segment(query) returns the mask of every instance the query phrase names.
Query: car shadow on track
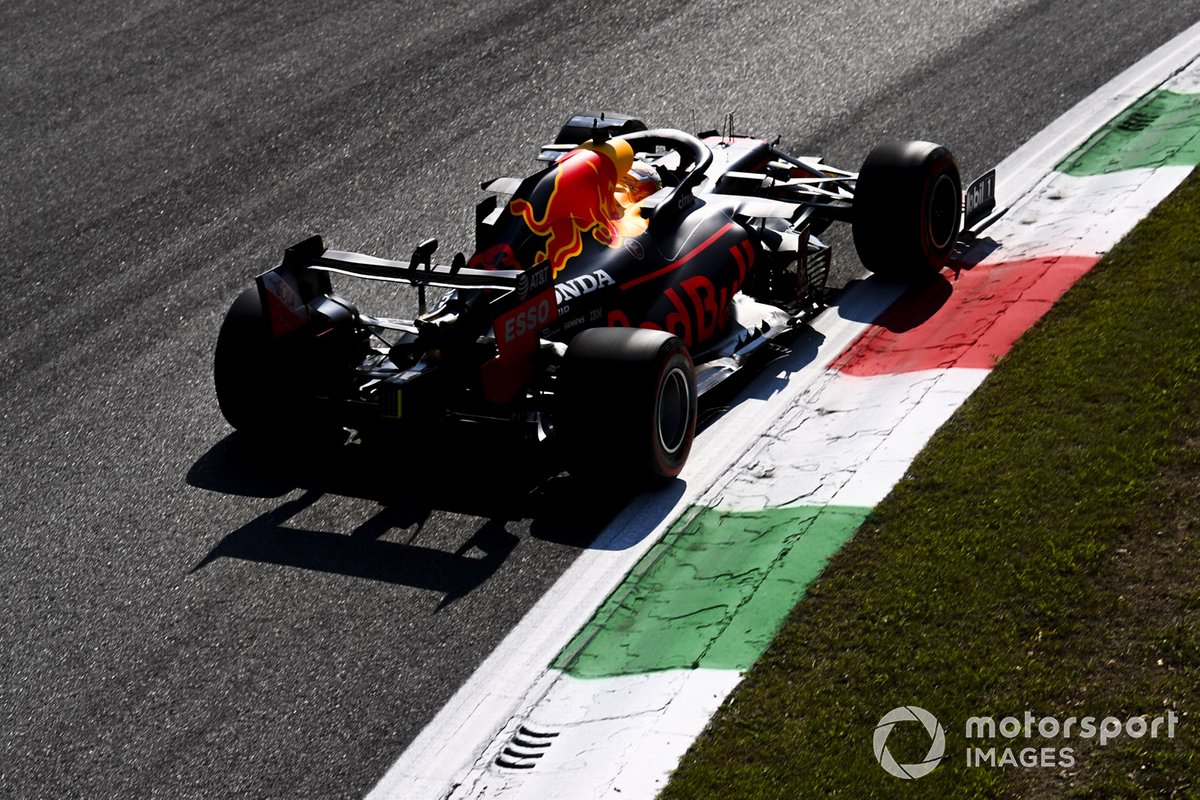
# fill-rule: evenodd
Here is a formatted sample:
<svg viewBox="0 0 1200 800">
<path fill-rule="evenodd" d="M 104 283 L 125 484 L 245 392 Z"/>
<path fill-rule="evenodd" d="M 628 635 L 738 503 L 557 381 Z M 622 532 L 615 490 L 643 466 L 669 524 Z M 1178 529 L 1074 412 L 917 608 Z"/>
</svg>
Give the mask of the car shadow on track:
<svg viewBox="0 0 1200 800">
<path fill-rule="evenodd" d="M 902 297 L 880 314 L 871 299 L 875 294 L 871 288 L 892 285 L 889 281 L 874 275 L 849 281 L 839 292 L 835 302 L 842 317 L 849 320 L 872 323 L 893 333 L 903 333 L 918 327 L 933 318 L 952 296 L 955 284 L 962 272 L 969 272 L 1000 246 L 994 239 L 964 236 L 957 244 L 954 256 L 949 265 L 950 277 L 940 272 L 932 275 L 924 282 L 907 287 Z M 848 299 L 855 297 L 866 300 L 860 304 Z M 855 292 L 860 287 L 868 291 Z"/>
<path fill-rule="evenodd" d="M 873 310 L 863 314 L 858 313 L 858 306 L 853 303 L 845 303 L 839 306 L 842 317 L 853 321 L 868 322 L 894 333 L 903 333 L 918 327 L 932 318 L 946 304 L 953 292 L 953 283 L 940 273 L 931 277 L 922 284 L 908 287 L 897 301 L 880 314 L 875 315 Z M 858 285 L 869 286 L 875 283 L 883 283 L 882 279 L 871 276 L 864 279 L 857 279 L 847 284 L 844 291 L 848 293 Z"/>
<path fill-rule="evenodd" d="M 443 593 L 442 607 L 478 588 L 492 577 L 518 545 L 522 529 L 535 539 L 575 548 L 624 549 L 649 534 L 656 510 L 665 516 L 683 491 L 681 480 L 641 496 L 586 484 L 555 473 L 542 445 L 479 430 L 479 426 L 465 426 L 471 430 L 448 430 L 350 443 L 315 454 L 298 449 L 289 452 L 271 451 L 235 432 L 221 440 L 190 467 L 186 482 L 197 488 L 241 498 L 282 499 L 279 505 L 227 534 L 191 570 L 196 573 L 222 558 L 273 564 L 385 582 Z M 311 509 L 325 498 L 355 498 L 380 504 L 374 514 L 351 529 L 315 530 L 303 523 Z M 642 506 L 641 525 L 625 526 L 617 536 L 598 537 L 633 501 Z"/>
<path fill-rule="evenodd" d="M 279 499 L 280 504 L 226 535 L 192 568 L 194 573 L 221 559 L 237 559 L 332 573 L 442 592 L 443 606 L 481 586 L 496 573 L 521 540 L 516 530 L 544 542 L 578 549 L 625 550 L 645 539 L 674 510 L 687 485 L 679 479 L 643 493 L 619 488 L 621 481 L 578 480 L 561 473 L 551 447 L 482 425 L 464 424 L 378 437 L 314 451 L 301 444 L 283 451 L 266 447 L 234 432 L 215 444 L 188 469 L 188 485 L 235 498 Z M 760 351 L 761 362 L 735 375 L 706 397 L 701 409 L 700 430 L 713 423 L 729 408 L 750 398 L 764 399 L 786 386 L 788 375 L 814 362 L 824 336 L 805 324 L 786 336 Z M 326 497 L 356 498 L 380 504 L 379 510 L 351 530 L 316 530 L 304 524 L 319 500 Z"/>
<path fill-rule="evenodd" d="M 323 495 L 320 491 L 306 490 L 303 494 L 262 515 L 224 537 L 193 569 L 194 573 L 223 558 L 268 563 L 389 583 L 437 592 L 443 595 L 439 609 L 466 595 L 489 579 L 517 545 L 519 539 L 507 531 L 504 522 L 489 519 L 454 552 L 417 545 L 411 542 L 393 542 L 379 538 L 393 529 L 406 527 L 413 522 L 402 508 L 387 507 L 347 534 L 307 529 L 287 524 L 297 515 L 313 506 Z"/>
</svg>

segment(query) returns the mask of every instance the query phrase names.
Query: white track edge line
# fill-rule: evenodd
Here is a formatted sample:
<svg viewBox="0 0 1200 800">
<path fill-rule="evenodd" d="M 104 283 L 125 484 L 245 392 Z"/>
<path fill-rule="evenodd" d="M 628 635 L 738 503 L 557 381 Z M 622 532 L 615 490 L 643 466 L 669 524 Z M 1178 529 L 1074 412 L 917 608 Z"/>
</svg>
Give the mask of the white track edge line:
<svg viewBox="0 0 1200 800">
<path fill-rule="evenodd" d="M 996 168 L 997 178 L 996 196 L 998 205 L 1012 207 L 1052 173 L 1054 167 L 1139 98 L 1166 82 L 1195 61 L 1200 50 L 1200 22 L 1197 22 L 1086 97 L 999 163 Z"/>
</svg>

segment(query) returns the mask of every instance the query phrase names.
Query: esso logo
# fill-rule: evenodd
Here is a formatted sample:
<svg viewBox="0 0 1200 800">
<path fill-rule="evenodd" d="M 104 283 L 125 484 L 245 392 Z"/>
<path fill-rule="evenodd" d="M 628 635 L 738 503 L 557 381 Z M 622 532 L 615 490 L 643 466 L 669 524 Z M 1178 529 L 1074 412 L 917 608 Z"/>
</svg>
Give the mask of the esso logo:
<svg viewBox="0 0 1200 800">
<path fill-rule="evenodd" d="M 550 298 L 544 298 L 525 309 L 507 319 L 504 324 L 504 339 L 506 343 L 511 342 L 524 336 L 529 332 L 541 330 L 550 320 Z"/>
</svg>

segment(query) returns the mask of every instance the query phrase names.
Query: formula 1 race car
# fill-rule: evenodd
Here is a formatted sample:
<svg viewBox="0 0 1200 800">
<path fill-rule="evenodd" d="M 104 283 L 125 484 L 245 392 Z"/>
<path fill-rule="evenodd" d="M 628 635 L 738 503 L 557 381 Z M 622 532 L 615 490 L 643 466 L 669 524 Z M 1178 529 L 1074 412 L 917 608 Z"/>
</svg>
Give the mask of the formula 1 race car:
<svg viewBox="0 0 1200 800">
<path fill-rule="evenodd" d="M 468 260 L 461 252 L 446 266 L 432 263 L 437 240 L 425 241 L 406 262 L 326 249 L 316 235 L 287 249 L 281 265 L 261 274 L 230 308 L 218 336 L 214 368 L 217 397 L 224 416 L 237 430 L 265 438 L 282 431 L 369 430 L 408 423 L 423 427 L 438 420 L 490 420 L 527 426 L 533 436 L 559 441 L 567 469 L 642 480 L 676 476 L 688 457 L 696 427 L 698 398 L 753 361 L 755 352 L 823 307 L 831 248 L 819 238 L 833 222 L 849 222 L 861 263 L 876 274 L 915 280 L 930 277 L 949 261 L 961 230 L 981 222 L 994 208 L 994 171 L 973 182 L 964 196 L 955 159 L 945 147 L 923 142 L 890 142 L 873 149 L 857 173 L 833 168 L 815 157 L 792 157 L 766 141 L 713 131 L 694 135 L 671 129 L 649 130 L 637 119 L 616 115 L 575 115 L 538 157 L 546 166 L 527 178 L 501 178 L 481 184 L 490 195 L 477 206 L 476 251 Z M 412 285 L 418 293 L 418 312 L 413 320 L 370 316 L 332 290 L 331 274 Z M 430 306 L 427 286 L 451 290 Z"/>
</svg>

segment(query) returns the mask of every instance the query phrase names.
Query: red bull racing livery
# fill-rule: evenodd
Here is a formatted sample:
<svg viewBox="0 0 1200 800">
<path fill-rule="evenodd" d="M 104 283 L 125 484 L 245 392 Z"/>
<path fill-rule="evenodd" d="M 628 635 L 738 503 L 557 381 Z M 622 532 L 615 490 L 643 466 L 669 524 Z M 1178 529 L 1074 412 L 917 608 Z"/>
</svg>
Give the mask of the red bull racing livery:
<svg viewBox="0 0 1200 800">
<path fill-rule="evenodd" d="M 927 278 L 948 262 L 962 229 L 983 225 L 994 209 L 994 172 L 982 176 L 963 192 L 956 163 L 947 148 L 924 142 L 888 142 L 872 150 L 858 172 L 837 169 L 816 158 L 791 156 L 766 141 L 711 132 L 694 135 L 671 129 L 651 129 L 627 116 L 574 116 L 538 157 L 546 166 L 527 178 L 499 178 L 482 185 L 491 195 L 477 206 L 476 249 L 469 258 L 460 253 L 448 265 L 434 264 L 435 239 L 419 245 L 407 262 L 327 249 L 317 236 L 287 249 L 282 264 L 264 273 L 233 303 L 217 338 L 214 372 L 220 410 L 236 429 L 265 438 L 280 430 L 356 429 L 360 431 L 453 419 L 492 420 L 527 426 L 537 437 L 559 442 L 568 470 L 650 479 L 676 476 L 690 453 L 699 399 L 764 353 L 763 345 L 794 329 L 823 305 L 831 250 L 820 238 L 833 222 L 848 222 L 862 263 L 873 272 L 911 280 Z M 368 315 L 332 289 L 332 275 L 412 285 L 418 292 L 418 312 L 411 320 Z M 426 294 L 430 287 L 449 290 L 429 307 Z"/>
</svg>

